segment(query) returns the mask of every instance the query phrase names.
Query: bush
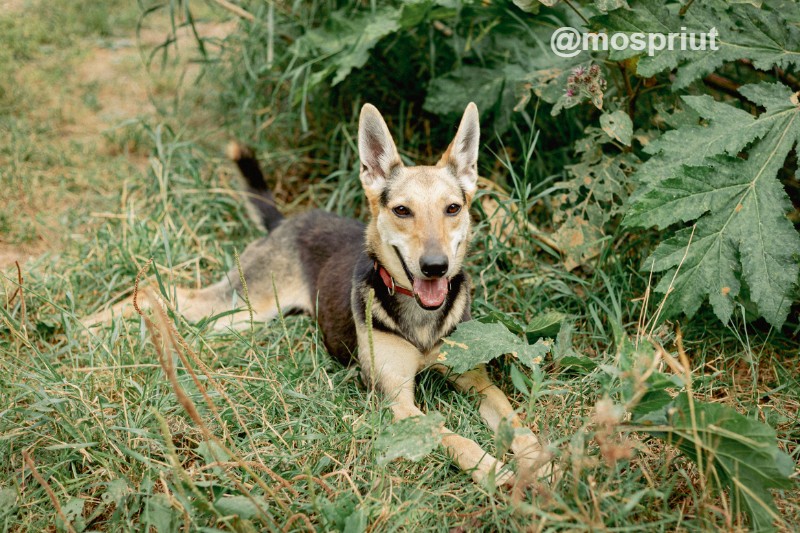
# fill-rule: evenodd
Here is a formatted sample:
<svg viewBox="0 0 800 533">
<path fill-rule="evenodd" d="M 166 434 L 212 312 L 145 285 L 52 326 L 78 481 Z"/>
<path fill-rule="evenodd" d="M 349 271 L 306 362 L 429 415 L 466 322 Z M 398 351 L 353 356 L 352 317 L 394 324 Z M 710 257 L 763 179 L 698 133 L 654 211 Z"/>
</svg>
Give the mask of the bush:
<svg viewBox="0 0 800 533">
<path fill-rule="evenodd" d="M 312 178 L 355 166 L 352 125 L 362 102 L 376 102 L 387 114 L 401 151 L 415 161 L 429 159 L 451 139 L 453 123 L 470 100 L 481 109 L 486 150 L 502 156 L 482 158 L 483 173 L 506 188 L 523 204 L 526 216 L 546 231 L 543 240 L 560 253 L 565 268 L 591 271 L 611 260 L 659 275 L 656 291 L 668 296 L 657 318 L 661 321 L 682 313 L 691 318 L 706 301 L 719 319 L 727 324 L 737 308 L 750 320 L 762 316 L 773 328 L 783 326 L 797 297 L 799 238 L 796 227 L 798 196 L 794 170 L 798 80 L 786 71 L 800 62 L 800 8 L 793 3 L 777 0 L 754 3 L 599 0 L 576 2 L 415 0 L 371 5 L 349 2 L 301 3 L 277 8 L 273 14 L 261 2 L 245 3 L 255 20 L 243 20 L 242 32 L 228 41 L 215 73 L 223 81 L 220 102 L 233 132 L 247 131 L 262 149 L 276 151 L 288 138 L 307 148 Z M 559 58 L 548 45 L 553 31 L 561 25 L 608 33 L 684 31 L 706 33 L 715 27 L 719 36 L 718 51 L 660 50 L 651 55 L 630 50 L 579 54 L 573 58 Z M 649 253 L 618 253 L 622 241 Z M 657 228 L 659 232 L 643 232 L 635 228 Z"/>
</svg>

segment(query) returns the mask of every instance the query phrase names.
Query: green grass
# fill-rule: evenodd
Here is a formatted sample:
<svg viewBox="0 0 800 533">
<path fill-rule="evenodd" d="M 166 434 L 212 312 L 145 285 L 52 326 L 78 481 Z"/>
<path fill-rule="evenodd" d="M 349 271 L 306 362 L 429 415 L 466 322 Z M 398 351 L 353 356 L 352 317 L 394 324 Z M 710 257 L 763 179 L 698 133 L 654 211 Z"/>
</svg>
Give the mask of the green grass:
<svg viewBox="0 0 800 533">
<path fill-rule="evenodd" d="M 475 484 L 438 449 L 418 464 L 404 459 L 379 467 L 375 441 L 392 418 L 384 402 L 361 384 L 357 369 L 340 367 L 325 354 L 315 322 L 296 315 L 240 333 L 212 333 L 207 323 L 189 324 L 171 317 L 186 346 L 179 351 L 157 347 L 141 320 L 118 321 L 87 336 L 77 319 L 131 292 L 135 276 L 151 257 L 166 288 L 208 283 L 235 265 L 235 255 L 261 233 L 247 216 L 232 167 L 222 159 L 220 123 L 227 122 L 231 134 L 257 142 L 289 213 L 314 205 L 361 217 L 363 201 L 354 171 L 354 122 L 343 121 L 328 135 L 301 136 L 299 116 L 276 107 L 270 135 L 261 135 L 265 112 L 246 122 L 227 107 L 208 109 L 203 89 L 229 99 L 235 96 L 212 69 L 194 97 L 159 114 L 84 140 L 64 142 L 56 132 L 64 117 L 43 86 L 21 95 L 13 85 L 0 95 L 15 102 L 0 113 L 0 159 L 4 193 L 0 221 L 3 241 L 18 245 L 47 238 L 44 228 L 50 228 L 59 247 L 23 264 L 20 288 L 15 267 L 4 268 L 0 281 L 0 526 L 9 531 L 68 529 L 61 515 L 76 529 L 114 531 L 227 529 L 414 530 L 710 530 L 744 528 L 744 515 L 731 511 L 729 498 L 702 492 L 703 471 L 663 442 L 615 425 L 609 432 L 593 421 L 597 400 L 614 392 L 613 370 L 620 365 L 614 338 L 621 331 L 634 337 L 648 279 L 620 259 L 634 254 L 635 243 L 623 238 L 607 240 L 601 269 L 570 272 L 511 213 L 547 197 L 555 162 L 532 161 L 527 179 L 518 179 L 524 160 L 505 168 L 484 153 L 483 165 L 493 180 L 510 183 L 510 197 L 498 196 L 510 231 L 493 235 L 478 198 L 475 238 L 467 267 L 475 282 L 473 316 L 499 311 L 525 323 L 546 310 L 564 313 L 574 328 L 569 347 L 599 365 L 591 370 L 560 366 L 548 358 L 538 372 L 525 372 L 523 392 L 510 381 L 511 358 L 496 361 L 490 370 L 534 431 L 548 438 L 565 473 L 560 482 L 528 491 L 489 491 Z M 725 404 L 776 428 L 780 445 L 797 463 L 800 456 L 800 345 L 796 339 L 743 323 L 727 329 L 703 313 L 682 324 L 696 398 Z M 41 12 L 20 23 L 0 16 L 0 22 L 28 39 L 15 62 L 43 66 L 38 83 L 53 86 L 88 39 L 132 35 L 135 8 L 85 7 L 58 11 L 75 40 L 47 35 L 52 12 Z M 494 435 L 480 422 L 476 395 L 458 394 L 437 374 L 423 374 L 418 381 L 417 398 L 424 410 L 441 412 L 450 427 L 495 452 Z M 795 490 L 774 492 L 787 531 L 800 521 L 800 494 Z M 94 110 L 98 86 L 65 83 L 56 90 Z M 657 328 L 652 337 L 675 355 L 676 323 Z M 418 161 L 424 145 L 407 145 L 405 154 Z M 56 60 L 42 56 L 43 45 L 57 47 Z M 161 366 L 173 362 L 177 389 Z M 97 150 L 94 144 L 103 137 L 115 150 Z M 630 454 L 630 459 L 613 460 L 614 450 Z M 201 424 L 186 410 L 192 404 Z"/>
</svg>

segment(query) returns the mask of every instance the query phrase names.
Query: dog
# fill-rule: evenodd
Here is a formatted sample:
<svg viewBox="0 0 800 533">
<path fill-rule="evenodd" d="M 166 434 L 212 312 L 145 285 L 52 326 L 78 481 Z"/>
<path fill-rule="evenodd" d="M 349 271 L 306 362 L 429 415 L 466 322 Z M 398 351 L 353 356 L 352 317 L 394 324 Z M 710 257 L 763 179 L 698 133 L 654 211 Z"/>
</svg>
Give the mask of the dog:
<svg viewBox="0 0 800 533">
<path fill-rule="evenodd" d="M 491 382 L 484 365 L 456 376 L 437 361 L 441 339 L 451 334 L 459 323 L 470 320 L 470 280 L 461 268 L 471 237 L 470 205 L 477 190 L 480 129 L 477 106 L 468 104 L 454 139 L 435 166 L 406 166 L 402 162 L 385 121 L 375 106 L 364 104 L 360 114 L 358 137 L 360 177 L 371 215 L 368 224 L 317 210 L 286 219 L 279 211 L 252 150 L 237 144 L 229 145 L 228 154 L 245 177 L 249 199 L 269 235 L 250 244 L 240 258 L 241 274 L 236 267 L 217 283 L 199 290 L 177 289 L 176 298 L 180 312 L 191 322 L 227 311 L 226 320 L 217 320 L 216 327 L 247 327 L 252 319 L 266 322 L 276 317 L 281 309 L 310 313 L 319 324 L 328 353 L 344 364 L 359 363 L 364 384 L 372 384 L 390 401 L 395 420 L 424 415 L 414 400 L 415 377 L 423 368 L 441 371 L 458 390 L 477 392 L 480 396 L 479 413 L 494 432 L 504 420 L 516 429 L 524 427 L 504 393 Z M 442 445 L 450 457 L 478 483 L 510 484 L 517 479 L 512 471 L 471 440 L 440 427 Z M 549 454 L 530 430 L 516 431 L 511 445 L 520 471 L 528 480 L 552 474 Z M 85 325 L 107 321 L 117 315 L 132 316 L 132 309 L 124 302 L 85 320 Z M 248 308 L 230 309 L 246 293 Z M 371 329 L 367 315 L 368 305 L 371 310 Z"/>
</svg>

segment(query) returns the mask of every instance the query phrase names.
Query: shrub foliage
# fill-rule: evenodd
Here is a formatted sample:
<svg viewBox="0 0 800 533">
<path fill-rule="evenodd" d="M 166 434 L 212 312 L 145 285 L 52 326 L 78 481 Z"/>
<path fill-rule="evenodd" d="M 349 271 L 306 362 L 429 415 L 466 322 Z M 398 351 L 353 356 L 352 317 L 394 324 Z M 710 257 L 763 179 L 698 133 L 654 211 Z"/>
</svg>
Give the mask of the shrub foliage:
<svg viewBox="0 0 800 533">
<path fill-rule="evenodd" d="M 277 13 L 279 22 L 265 32 L 266 12 L 256 2 L 251 6 L 259 16 L 244 41 L 244 53 L 255 60 L 241 76 L 250 80 L 254 98 L 237 118 L 250 121 L 246 112 L 265 107 L 304 110 L 304 129 L 351 120 L 359 103 L 370 100 L 391 111 L 401 145 L 423 127 L 436 142 L 447 143 L 450 132 L 446 127 L 470 100 L 479 104 L 490 149 L 526 156 L 522 179 L 539 186 L 549 177 L 560 176 L 554 193 L 528 211 L 548 229 L 568 269 L 597 267 L 607 255 L 600 252 L 608 238 L 638 240 L 643 236 L 637 228 L 656 228 L 659 233 L 645 233 L 640 249 L 650 252 L 644 257 L 630 255 L 624 259 L 644 272 L 657 272 L 656 291 L 667 296 L 660 318 L 695 314 L 706 301 L 719 319 L 727 323 L 737 308 L 780 329 L 797 299 L 799 239 L 796 227 L 797 186 L 787 190 L 795 167 L 799 81 L 790 72 L 800 61 L 800 9 L 793 1 L 767 0 L 754 2 L 625 0 L 580 2 L 414 0 L 382 3 L 378 6 L 348 2 L 317 3 Z M 595 32 L 717 32 L 716 50 L 599 51 L 561 59 L 549 49 L 550 35 L 562 25 Z M 533 126 L 541 133 L 537 146 L 540 160 L 529 166 L 525 133 Z M 259 72 L 252 67 L 267 64 L 259 55 L 271 47 L 277 49 L 275 63 Z M 314 117 L 307 111 L 313 101 Z"/>
</svg>

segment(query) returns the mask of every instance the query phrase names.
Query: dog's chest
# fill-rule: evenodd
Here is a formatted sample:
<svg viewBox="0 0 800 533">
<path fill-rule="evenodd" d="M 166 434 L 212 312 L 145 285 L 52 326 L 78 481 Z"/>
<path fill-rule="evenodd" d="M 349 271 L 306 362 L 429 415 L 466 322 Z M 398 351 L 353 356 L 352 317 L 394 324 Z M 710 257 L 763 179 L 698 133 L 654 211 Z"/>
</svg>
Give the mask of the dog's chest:
<svg viewBox="0 0 800 533">
<path fill-rule="evenodd" d="M 434 311 L 422 309 L 417 303 L 415 299 L 402 296 L 397 297 L 391 306 L 385 307 L 378 302 L 373 309 L 375 319 L 388 330 L 399 335 L 412 344 L 424 354 L 430 352 L 439 342 L 442 338 L 450 334 L 462 318 L 464 311 L 464 296 L 460 295 L 451 305 L 447 305 L 445 309 Z"/>
<path fill-rule="evenodd" d="M 421 308 L 413 298 L 406 298 L 401 301 L 398 320 L 400 328 L 407 339 L 424 353 L 432 349 L 442 337 L 450 333 L 445 327 L 447 322 L 445 313 L 438 311 L 427 311 Z"/>
</svg>

